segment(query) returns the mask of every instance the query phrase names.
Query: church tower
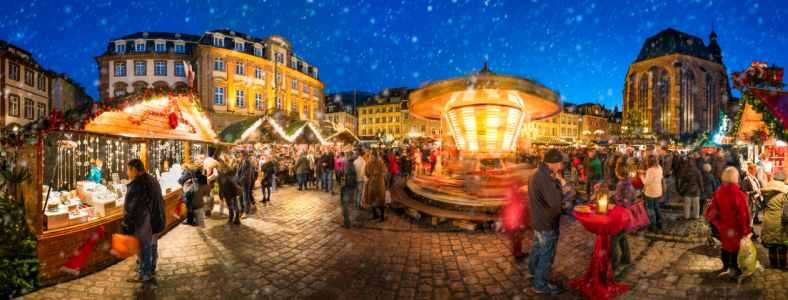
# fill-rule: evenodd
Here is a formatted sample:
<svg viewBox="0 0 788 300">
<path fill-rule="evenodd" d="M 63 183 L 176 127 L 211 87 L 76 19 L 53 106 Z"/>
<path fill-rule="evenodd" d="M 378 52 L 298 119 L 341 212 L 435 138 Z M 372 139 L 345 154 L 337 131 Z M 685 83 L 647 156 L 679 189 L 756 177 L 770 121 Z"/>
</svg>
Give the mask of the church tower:
<svg viewBox="0 0 788 300">
<path fill-rule="evenodd" d="M 708 48 L 709 52 L 715 57 L 713 58 L 717 59 L 721 64 L 723 59 L 721 53 L 721 49 L 717 43 L 717 36 L 715 32 L 714 31 L 714 27 L 712 22 L 712 31 L 710 35 L 709 36 L 710 42 Z"/>
</svg>

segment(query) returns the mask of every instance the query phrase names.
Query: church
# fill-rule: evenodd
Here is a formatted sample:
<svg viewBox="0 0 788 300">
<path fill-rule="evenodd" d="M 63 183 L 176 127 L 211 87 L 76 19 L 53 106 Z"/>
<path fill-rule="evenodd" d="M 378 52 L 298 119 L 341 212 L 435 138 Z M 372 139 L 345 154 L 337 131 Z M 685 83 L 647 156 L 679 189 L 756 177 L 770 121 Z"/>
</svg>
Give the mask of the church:
<svg viewBox="0 0 788 300">
<path fill-rule="evenodd" d="M 637 109 L 644 111 L 648 124 L 648 133 L 681 135 L 685 133 L 698 134 L 705 132 L 712 133 L 718 130 L 720 113 L 726 113 L 727 102 L 731 97 L 726 68 L 723 63 L 721 49 L 717 43 L 717 36 L 712 26 L 708 48 L 700 38 L 669 28 L 646 40 L 637 58 L 628 68 L 623 94 L 623 112 L 625 117 L 630 110 Z"/>
</svg>

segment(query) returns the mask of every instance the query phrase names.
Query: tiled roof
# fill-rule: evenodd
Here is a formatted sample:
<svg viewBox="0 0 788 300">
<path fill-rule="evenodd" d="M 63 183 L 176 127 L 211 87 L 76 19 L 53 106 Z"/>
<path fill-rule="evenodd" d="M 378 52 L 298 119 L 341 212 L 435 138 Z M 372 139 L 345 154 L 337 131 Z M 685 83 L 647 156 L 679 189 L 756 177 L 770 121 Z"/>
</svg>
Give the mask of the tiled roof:
<svg viewBox="0 0 788 300">
<path fill-rule="evenodd" d="M 635 62 L 639 62 L 651 59 L 674 54 L 680 54 L 694 57 L 722 64 L 722 61 L 718 60 L 709 50 L 705 45 L 702 39 L 670 28 L 662 31 L 656 35 L 651 37 L 646 40 Z"/>
<path fill-rule="evenodd" d="M 149 37 L 144 37 L 144 32 L 139 32 L 116 39 L 110 40 L 102 56 L 111 55 L 146 54 L 155 54 L 157 53 L 170 54 L 191 55 L 196 47 L 200 36 L 188 34 L 180 34 L 180 38 L 176 38 L 176 33 L 158 32 L 147 32 Z M 145 51 L 137 52 L 135 45 L 135 41 L 141 39 L 147 40 L 146 41 Z M 185 42 L 184 53 L 175 53 L 175 42 L 180 40 Z M 126 43 L 126 51 L 118 54 L 115 41 L 122 40 Z M 165 40 L 165 52 L 156 52 L 155 45 L 157 40 Z"/>
</svg>

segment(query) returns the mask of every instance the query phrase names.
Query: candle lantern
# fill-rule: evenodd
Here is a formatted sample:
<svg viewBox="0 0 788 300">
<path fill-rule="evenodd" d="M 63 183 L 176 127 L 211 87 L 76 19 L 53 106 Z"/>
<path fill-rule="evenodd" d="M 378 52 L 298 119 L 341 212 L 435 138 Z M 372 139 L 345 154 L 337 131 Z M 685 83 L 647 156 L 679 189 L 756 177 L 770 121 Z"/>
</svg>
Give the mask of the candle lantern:
<svg viewBox="0 0 788 300">
<path fill-rule="evenodd" d="M 610 197 L 610 193 L 605 184 L 601 183 L 595 194 L 596 200 L 596 209 L 595 213 L 598 214 L 605 214 L 605 215 L 609 214 L 608 204 Z"/>
</svg>

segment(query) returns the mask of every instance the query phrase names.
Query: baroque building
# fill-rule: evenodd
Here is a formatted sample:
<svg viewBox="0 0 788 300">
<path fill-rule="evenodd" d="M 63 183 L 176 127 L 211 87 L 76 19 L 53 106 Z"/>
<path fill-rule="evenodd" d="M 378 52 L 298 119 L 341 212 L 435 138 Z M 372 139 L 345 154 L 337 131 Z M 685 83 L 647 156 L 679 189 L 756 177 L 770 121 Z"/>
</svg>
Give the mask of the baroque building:
<svg viewBox="0 0 788 300">
<path fill-rule="evenodd" d="M 31 53 L 6 41 L 0 40 L 0 104 L 0 133 L 5 134 L 15 131 L 22 126 L 36 119 L 46 117 L 52 106 L 52 84 L 56 77 L 56 72 L 50 70 L 46 70 L 33 58 Z"/>
<path fill-rule="evenodd" d="M 708 48 L 701 39 L 673 29 L 669 28 L 646 40 L 637 58 L 628 68 L 623 93 L 623 114 L 625 119 L 629 111 L 636 109 L 644 111 L 647 122 L 648 132 L 677 135 L 685 133 L 698 134 L 702 132 L 713 132 L 717 130 L 721 110 L 727 114 L 726 105 L 731 96 L 726 69 L 717 40 L 717 36 L 713 29 L 709 37 Z"/>
<path fill-rule="evenodd" d="M 357 107 L 359 114 L 359 137 L 374 138 L 380 134 L 384 134 L 392 138 L 396 141 L 399 141 L 403 134 L 401 122 L 402 113 L 401 115 L 402 102 L 407 100 L 408 90 L 405 86 L 398 88 L 388 88 L 381 91 L 367 101 Z"/>
</svg>

